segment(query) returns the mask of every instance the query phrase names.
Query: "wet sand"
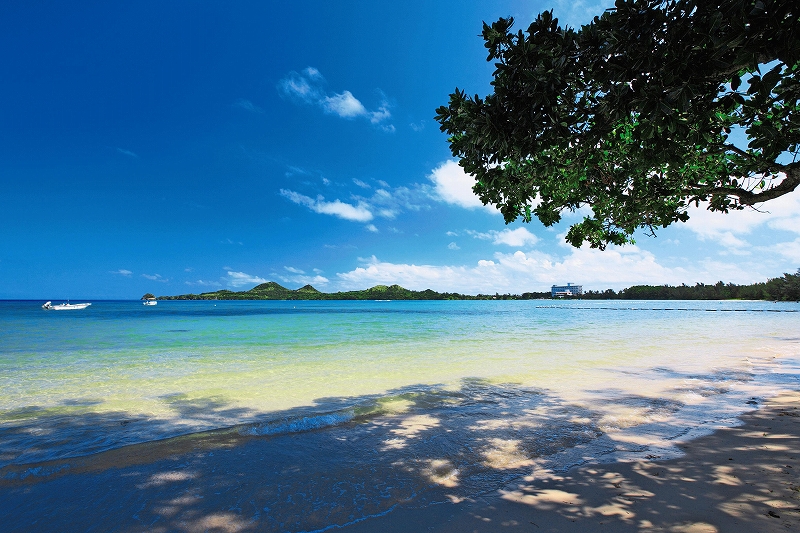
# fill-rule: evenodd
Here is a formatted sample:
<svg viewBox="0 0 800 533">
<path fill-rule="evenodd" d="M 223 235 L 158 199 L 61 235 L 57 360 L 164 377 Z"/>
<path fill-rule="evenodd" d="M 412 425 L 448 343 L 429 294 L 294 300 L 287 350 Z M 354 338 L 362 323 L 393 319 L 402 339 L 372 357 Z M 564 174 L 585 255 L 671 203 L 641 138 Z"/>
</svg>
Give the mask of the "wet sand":
<svg viewBox="0 0 800 533">
<path fill-rule="evenodd" d="M 443 531 L 447 532 L 540 531 L 662 531 L 687 532 L 800 530 L 800 393 L 787 393 L 771 400 L 741 418 L 743 424 L 680 445 L 687 455 L 677 459 L 587 464 L 559 474 L 545 470 L 539 460 L 514 462 L 514 451 L 490 458 L 497 466 L 468 478 L 466 470 L 433 460 L 469 443 L 462 438 L 447 441 L 448 429 L 431 415 L 386 417 L 371 422 L 313 432 L 265 438 L 218 432 L 131 446 L 91 456 L 0 470 L 0 516 L 3 531 L 149 531 L 160 532 L 319 531 L 372 532 Z M 420 446 L 409 456 L 408 446 Z"/>
<path fill-rule="evenodd" d="M 343 529 L 349 533 L 380 531 L 384 533 L 416 531 L 469 532 L 525 531 L 531 532 L 658 531 L 691 533 L 800 531 L 800 393 L 787 393 L 770 400 L 757 411 L 740 416 L 744 425 L 724 429 L 680 446 L 686 452 L 682 458 L 665 461 L 637 461 L 577 467 L 561 475 L 535 470 L 532 475 L 479 498 L 421 509 L 398 509 L 386 516 L 362 522 Z"/>
</svg>

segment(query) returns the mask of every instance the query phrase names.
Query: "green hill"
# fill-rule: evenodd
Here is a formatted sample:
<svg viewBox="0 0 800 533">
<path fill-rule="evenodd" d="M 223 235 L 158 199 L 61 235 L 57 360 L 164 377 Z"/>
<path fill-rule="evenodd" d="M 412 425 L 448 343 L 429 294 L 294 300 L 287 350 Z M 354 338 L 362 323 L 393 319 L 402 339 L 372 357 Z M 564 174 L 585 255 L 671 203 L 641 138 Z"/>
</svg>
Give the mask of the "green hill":
<svg viewBox="0 0 800 533">
<path fill-rule="evenodd" d="M 323 293 L 309 284 L 295 290 L 289 289 L 275 282 L 268 282 L 256 286 L 249 290 L 237 292 L 226 290 L 221 290 L 198 294 L 188 294 L 173 296 L 158 296 L 159 300 L 454 300 L 491 299 L 497 296 L 487 295 L 472 296 L 455 293 L 441 293 L 428 289 L 421 291 L 414 291 L 395 284 L 390 286 L 380 285 L 365 290 L 330 293 Z"/>
</svg>

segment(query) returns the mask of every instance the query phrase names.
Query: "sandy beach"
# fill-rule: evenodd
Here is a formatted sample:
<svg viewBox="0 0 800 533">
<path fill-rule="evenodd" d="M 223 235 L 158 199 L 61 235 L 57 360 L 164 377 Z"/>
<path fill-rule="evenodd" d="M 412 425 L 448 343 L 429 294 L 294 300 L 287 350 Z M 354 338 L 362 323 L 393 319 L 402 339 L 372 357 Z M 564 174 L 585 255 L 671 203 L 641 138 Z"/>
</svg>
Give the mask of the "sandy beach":
<svg viewBox="0 0 800 533">
<path fill-rule="evenodd" d="M 34 468 L 5 467 L 0 474 L 0 509 L 4 531 L 183 531 L 187 532 L 304 531 L 339 530 L 352 532 L 459 531 L 673 531 L 677 532 L 784 531 L 800 528 L 800 393 L 787 393 L 771 399 L 741 418 L 742 424 L 682 444 L 685 455 L 674 460 L 640 460 L 578 466 L 560 474 L 541 469 L 535 461 L 523 467 L 529 472 L 479 496 L 460 497 L 458 479 L 443 465 L 430 464 L 427 470 L 420 469 L 418 486 L 404 485 L 398 471 L 408 475 L 408 465 L 393 463 L 389 455 L 383 467 L 366 472 L 354 448 L 370 445 L 370 433 L 410 437 L 426 429 L 426 420 L 399 416 L 360 425 L 360 431 L 329 429 L 302 436 L 248 437 L 233 433 L 209 433 L 121 448 L 87 457 L 44 463 Z M 394 502 L 384 508 L 356 501 L 366 489 L 361 484 L 390 494 Z M 365 518 L 353 517 L 353 509 L 358 505 Z M 296 485 L 285 485 L 287 479 L 296 479 Z M 435 487 L 419 491 L 424 484 Z"/>
<path fill-rule="evenodd" d="M 663 531 L 689 533 L 798 531 L 800 525 L 800 393 L 787 393 L 770 400 L 758 410 L 741 416 L 743 425 L 722 430 L 682 445 L 686 456 L 668 461 L 637 461 L 577 467 L 561 475 L 539 470 L 523 480 L 477 499 L 420 510 L 399 509 L 389 515 L 343 529 L 352 533 L 374 531 L 391 532 L 414 531 L 475 532 L 510 531 L 574 532 L 609 531 Z"/>
</svg>

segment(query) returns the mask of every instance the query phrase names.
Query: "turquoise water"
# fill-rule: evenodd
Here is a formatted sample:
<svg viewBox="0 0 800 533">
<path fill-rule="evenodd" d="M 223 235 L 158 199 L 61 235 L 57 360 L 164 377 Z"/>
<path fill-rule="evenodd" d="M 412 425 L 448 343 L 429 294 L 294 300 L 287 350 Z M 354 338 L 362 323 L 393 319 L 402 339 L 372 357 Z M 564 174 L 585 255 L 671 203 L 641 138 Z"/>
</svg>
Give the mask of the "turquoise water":
<svg viewBox="0 0 800 533">
<path fill-rule="evenodd" d="M 92 454 L 117 447 L 194 432 L 233 427 L 244 435 L 275 435 L 364 422 L 402 414 L 470 419 L 478 403 L 500 418 L 525 419 L 538 428 L 531 438 L 560 444 L 532 447 L 516 459 L 566 452 L 572 447 L 611 437 L 628 452 L 665 451 L 671 441 L 699 428 L 731 423 L 733 417 L 776 391 L 800 387 L 800 305 L 792 303 L 750 302 L 589 302 L 511 301 L 445 302 L 160 302 L 153 308 L 134 302 L 97 302 L 84 311 L 42 311 L 40 302 L 0 302 L 0 467 Z M 626 448 L 618 443 L 640 443 Z"/>
</svg>

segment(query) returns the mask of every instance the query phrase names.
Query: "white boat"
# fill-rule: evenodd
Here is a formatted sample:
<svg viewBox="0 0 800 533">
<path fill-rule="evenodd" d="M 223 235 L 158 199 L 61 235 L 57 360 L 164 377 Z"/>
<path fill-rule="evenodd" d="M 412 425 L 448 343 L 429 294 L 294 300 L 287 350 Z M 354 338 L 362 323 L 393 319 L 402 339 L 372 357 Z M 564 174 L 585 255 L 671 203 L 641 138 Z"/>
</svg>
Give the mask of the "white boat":
<svg viewBox="0 0 800 533">
<path fill-rule="evenodd" d="M 84 309 L 92 304 L 90 303 L 81 303 L 75 304 L 65 303 L 53 305 L 51 301 L 47 301 L 42 307 L 43 309 L 50 310 L 73 310 Z"/>
<path fill-rule="evenodd" d="M 147 298 L 143 300 L 143 305 L 148 306 L 153 306 L 157 305 L 157 302 L 155 298 Z"/>
</svg>

